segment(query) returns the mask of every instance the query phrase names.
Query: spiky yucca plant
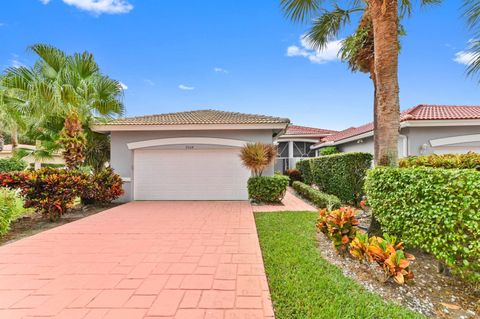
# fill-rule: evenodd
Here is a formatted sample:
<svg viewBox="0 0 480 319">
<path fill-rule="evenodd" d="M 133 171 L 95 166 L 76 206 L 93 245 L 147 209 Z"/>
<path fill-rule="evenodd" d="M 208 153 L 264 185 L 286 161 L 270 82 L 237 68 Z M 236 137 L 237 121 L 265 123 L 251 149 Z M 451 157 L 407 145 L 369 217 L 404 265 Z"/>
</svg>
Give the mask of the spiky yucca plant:
<svg viewBox="0 0 480 319">
<path fill-rule="evenodd" d="M 276 157 L 277 153 L 277 149 L 275 145 L 256 142 L 258 143 L 249 143 L 244 146 L 241 150 L 240 157 L 245 167 L 251 170 L 253 176 L 261 176 L 265 168 L 269 166 L 273 162 Z"/>
<path fill-rule="evenodd" d="M 59 143 L 63 149 L 63 155 L 66 165 L 68 169 L 75 169 L 82 165 L 85 159 L 85 154 L 84 154 L 86 142 L 86 138 L 85 134 L 83 130 L 81 121 L 78 115 L 75 111 L 70 111 L 65 120 L 64 126 L 60 134 Z"/>
</svg>

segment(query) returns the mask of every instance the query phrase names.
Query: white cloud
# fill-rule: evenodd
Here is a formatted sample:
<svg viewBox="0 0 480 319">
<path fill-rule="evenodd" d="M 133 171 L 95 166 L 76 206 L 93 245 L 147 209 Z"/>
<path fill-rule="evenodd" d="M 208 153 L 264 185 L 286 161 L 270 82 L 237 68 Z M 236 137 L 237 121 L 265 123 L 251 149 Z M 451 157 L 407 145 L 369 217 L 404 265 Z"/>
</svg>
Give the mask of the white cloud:
<svg viewBox="0 0 480 319">
<path fill-rule="evenodd" d="M 471 52 L 464 51 L 460 51 L 455 54 L 455 58 L 453 60 L 458 63 L 468 65 L 473 60 L 474 56 L 475 55 Z"/>
<path fill-rule="evenodd" d="M 186 90 L 188 91 L 193 90 L 196 88 L 182 84 L 181 84 L 177 87 L 181 90 Z"/>
<path fill-rule="evenodd" d="M 308 58 L 311 63 L 321 64 L 339 60 L 338 55 L 341 45 L 342 40 L 337 40 L 329 41 L 326 45 L 324 49 L 320 50 L 315 49 L 304 36 L 301 36 L 300 39 L 301 46 L 293 45 L 288 47 L 286 55 L 290 57 L 299 57 L 297 56 Z"/>
<path fill-rule="evenodd" d="M 107 14 L 121 14 L 130 12 L 133 8 L 133 5 L 126 0 L 62 0 L 65 4 L 76 7 L 78 9 L 94 13 L 94 14 L 99 15 L 104 13 Z M 51 0 L 40 0 L 44 5 L 48 4 Z"/>
<path fill-rule="evenodd" d="M 128 88 L 128 87 L 125 83 L 121 82 L 119 82 L 120 85 L 123 90 L 127 90 Z"/>
<path fill-rule="evenodd" d="M 10 60 L 11 66 L 15 68 L 19 68 L 20 67 L 25 66 L 25 64 L 21 62 L 18 55 L 16 54 L 12 54 L 12 58 Z"/>
<path fill-rule="evenodd" d="M 143 79 L 144 83 L 145 83 L 150 86 L 155 86 L 155 82 L 149 79 Z"/>
<path fill-rule="evenodd" d="M 214 72 L 218 73 L 222 73 L 227 74 L 230 72 L 228 70 L 218 67 L 214 67 Z"/>
</svg>

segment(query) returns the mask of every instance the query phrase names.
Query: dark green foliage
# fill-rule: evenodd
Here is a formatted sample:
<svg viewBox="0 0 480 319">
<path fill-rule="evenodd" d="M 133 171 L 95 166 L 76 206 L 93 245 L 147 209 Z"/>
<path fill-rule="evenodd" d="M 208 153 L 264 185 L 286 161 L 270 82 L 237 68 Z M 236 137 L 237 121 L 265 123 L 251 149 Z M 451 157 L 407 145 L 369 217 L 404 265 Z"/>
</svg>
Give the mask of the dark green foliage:
<svg viewBox="0 0 480 319">
<path fill-rule="evenodd" d="M 436 155 L 436 154 L 424 156 L 414 156 L 399 160 L 399 167 L 417 167 L 421 166 L 439 168 L 446 168 L 471 169 L 475 169 L 480 170 L 480 154 L 471 152 L 464 154 L 452 154 Z"/>
<path fill-rule="evenodd" d="M 0 159 L 0 172 L 6 172 L 21 171 L 27 168 L 28 164 L 24 161 L 20 159 L 12 158 L 7 158 L 3 159 Z"/>
<path fill-rule="evenodd" d="M 255 201 L 262 202 L 280 202 L 283 198 L 285 194 L 287 187 L 289 183 L 289 179 L 287 176 L 279 175 L 272 176 L 258 176 L 249 178 L 248 183 L 248 188 L 249 198 Z"/>
<path fill-rule="evenodd" d="M 365 187 L 368 198 L 368 202 L 381 225 L 383 231 L 401 238 L 407 245 L 420 248 L 430 253 L 465 277 L 478 281 L 480 280 L 480 172 L 468 169 L 447 169 L 419 167 L 415 168 L 378 168 L 369 172 Z"/>
<path fill-rule="evenodd" d="M 337 146 L 328 146 L 319 150 L 319 154 L 322 156 L 330 155 L 339 153 L 339 150 L 335 147 Z"/>
<path fill-rule="evenodd" d="M 314 183 L 311 166 L 311 162 L 309 160 L 305 159 L 305 160 L 298 161 L 296 164 L 296 168 L 300 171 L 301 177 L 304 183 L 310 185 Z"/>
<path fill-rule="evenodd" d="M 317 236 L 315 229 L 315 223 L 319 214 L 315 212 L 281 212 L 277 213 L 256 213 L 255 218 L 267 277 L 275 312 L 275 319 L 305 319 L 309 318 L 322 319 L 342 319 L 346 318 L 377 319 L 383 318 L 394 319 L 401 319 L 422 318 L 424 317 L 392 302 L 386 302 L 379 295 L 369 292 L 356 282 L 344 275 L 340 269 L 323 259 L 318 249 Z"/>
<path fill-rule="evenodd" d="M 330 210 L 335 208 L 339 208 L 341 206 L 341 202 L 339 198 L 334 195 L 327 194 L 315 189 L 310 186 L 296 180 L 292 185 L 296 192 L 300 194 L 303 197 L 309 200 L 319 208 L 327 208 Z"/>
<path fill-rule="evenodd" d="M 337 154 L 329 155 L 301 161 L 300 170 L 305 181 L 313 180 L 313 183 L 317 185 L 319 189 L 326 193 L 336 195 L 341 201 L 353 204 L 357 204 L 360 201 L 363 194 L 363 185 L 367 170 L 371 167 L 372 157 L 371 153 L 341 153 Z M 309 162 L 310 166 L 308 169 L 308 165 L 303 161 Z"/>
</svg>

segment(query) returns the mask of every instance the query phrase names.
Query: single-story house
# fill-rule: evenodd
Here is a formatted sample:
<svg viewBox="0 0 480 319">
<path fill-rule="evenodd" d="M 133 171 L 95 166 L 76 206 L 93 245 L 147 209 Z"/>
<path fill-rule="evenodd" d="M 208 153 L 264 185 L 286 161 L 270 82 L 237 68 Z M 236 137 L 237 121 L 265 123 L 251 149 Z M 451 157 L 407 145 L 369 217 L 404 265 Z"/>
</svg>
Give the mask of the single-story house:
<svg viewBox="0 0 480 319">
<path fill-rule="evenodd" d="M 306 158 L 315 156 L 315 150 L 310 149 L 312 146 L 319 143 L 323 139 L 337 132 L 337 131 L 327 129 L 317 128 L 295 125 L 289 125 L 285 133 L 277 138 L 278 154 L 275 166 L 275 171 L 285 172 L 290 168 L 294 168 L 299 160 Z"/>
<path fill-rule="evenodd" d="M 400 118 L 400 134 L 398 145 L 399 157 L 434 154 L 480 152 L 480 106 L 429 105 L 422 104 L 402 112 Z M 373 122 L 357 127 L 352 127 L 326 137 L 312 147 L 317 153 L 322 148 L 328 146 L 335 146 L 342 152 L 367 152 L 374 153 L 373 130 Z"/>
<path fill-rule="evenodd" d="M 243 165 L 239 157 L 240 148 L 247 143 L 254 142 L 273 143 L 278 136 L 284 133 L 289 123 L 289 119 L 285 118 L 211 110 L 194 111 L 132 117 L 113 120 L 107 123 L 98 123 L 92 126 L 93 131 L 111 134 L 111 165 L 124 181 L 125 195 L 119 200 L 123 201 L 140 200 L 248 200 L 247 181 L 251 174 Z M 273 165 L 263 174 L 268 175 L 273 174 Z"/>
</svg>

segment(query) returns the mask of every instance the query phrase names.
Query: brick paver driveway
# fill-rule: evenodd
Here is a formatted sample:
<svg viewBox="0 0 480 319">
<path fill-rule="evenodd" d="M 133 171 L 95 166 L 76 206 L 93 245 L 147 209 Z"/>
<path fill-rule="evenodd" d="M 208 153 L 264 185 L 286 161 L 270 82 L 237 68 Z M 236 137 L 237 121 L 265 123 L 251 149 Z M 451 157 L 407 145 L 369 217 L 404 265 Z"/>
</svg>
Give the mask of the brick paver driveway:
<svg viewBox="0 0 480 319">
<path fill-rule="evenodd" d="M 0 248 L 0 317 L 5 319 L 46 317 L 75 319 L 107 318 L 111 319 L 164 318 L 273 318 L 273 314 L 251 207 L 247 202 L 136 202 L 120 206 L 86 218 L 7 245 Z"/>
</svg>

